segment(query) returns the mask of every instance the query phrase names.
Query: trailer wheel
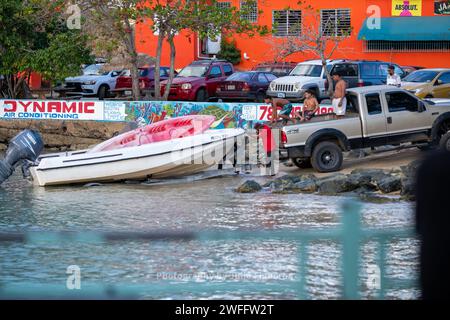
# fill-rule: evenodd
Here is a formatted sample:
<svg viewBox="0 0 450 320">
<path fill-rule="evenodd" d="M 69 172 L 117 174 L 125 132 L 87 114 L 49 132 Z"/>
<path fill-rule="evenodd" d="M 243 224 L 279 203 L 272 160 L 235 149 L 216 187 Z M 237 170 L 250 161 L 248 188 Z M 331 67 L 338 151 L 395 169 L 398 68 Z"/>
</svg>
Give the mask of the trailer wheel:
<svg viewBox="0 0 450 320">
<path fill-rule="evenodd" d="M 292 158 L 292 160 L 293 164 L 299 168 L 303 169 L 310 168 L 312 167 L 311 160 L 310 158 Z"/>
<path fill-rule="evenodd" d="M 314 148 L 312 153 L 311 162 L 313 168 L 319 172 L 332 172 L 340 170 L 342 166 L 343 160 L 343 154 L 341 149 L 336 143 L 324 141 L 317 144 Z"/>
</svg>

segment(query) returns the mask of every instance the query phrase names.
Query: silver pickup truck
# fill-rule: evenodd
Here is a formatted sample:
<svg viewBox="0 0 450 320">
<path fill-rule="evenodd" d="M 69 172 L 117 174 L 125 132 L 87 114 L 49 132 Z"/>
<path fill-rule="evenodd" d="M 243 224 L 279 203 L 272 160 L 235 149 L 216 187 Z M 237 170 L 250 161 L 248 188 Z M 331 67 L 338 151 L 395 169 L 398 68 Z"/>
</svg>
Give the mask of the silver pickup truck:
<svg viewBox="0 0 450 320">
<path fill-rule="evenodd" d="M 362 148 L 409 143 L 417 144 L 418 148 L 428 148 L 434 146 L 440 146 L 450 151 L 450 100 L 421 100 L 409 92 L 399 88 L 385 85 L 347 89 L 347 111 L 345 117 L 337 119 L 333 114 L 316 116 L 309 121 L 293 125 L 283 126 L 281 134 L 280 158 L 291 158 L 294 164 L 300 167 L 312 166 L 318 172 L 329 172 L 341 170 L 343 159 L 343 152 Z"/>
</svg>

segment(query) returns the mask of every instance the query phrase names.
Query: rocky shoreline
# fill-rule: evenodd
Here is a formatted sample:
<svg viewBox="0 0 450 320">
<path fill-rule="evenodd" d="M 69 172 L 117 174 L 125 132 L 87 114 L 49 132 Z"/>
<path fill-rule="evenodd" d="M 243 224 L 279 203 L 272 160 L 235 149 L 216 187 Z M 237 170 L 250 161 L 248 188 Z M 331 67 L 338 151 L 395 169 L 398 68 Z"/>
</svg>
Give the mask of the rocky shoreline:
<svg viewBox="0 0 450 320">
<path fill-rule="evenodd" d="M 38 131 L 41 135 L 47 150 L 52 151 L 62 151 L 86 149 L 90 146 L 100 143 L 122 132 L 128 130 L 129 123 L 125 122 L 80 121 L 38 120 L 40 121 L 30 120 L 0 120 L 0 151 L 5 150 L 8 143 L 13 137 L 23 130 L 28 129 L 32 129 Z"/>
<path fill-rule="evenodd" d="M 380 169 L 356 169 L 350 172 L 350 174 L 336 173 L 321 178 L 309 173 L 289 174 L 273 179 L 268 180 L 264 183 L 260 184 L 254 180 L 247 180 L 234 191 L 241 193 L 254 193 L 262 191 L 278 194 L 305 193 L 314 193 L 322 195 L 341 195 L 354 196 L 363 201 L 379 203 L 398 201 L 415 201 L 415 174 L 421 161 L 417 160 L 405 166 L 387 171 Z"/>
</svg>

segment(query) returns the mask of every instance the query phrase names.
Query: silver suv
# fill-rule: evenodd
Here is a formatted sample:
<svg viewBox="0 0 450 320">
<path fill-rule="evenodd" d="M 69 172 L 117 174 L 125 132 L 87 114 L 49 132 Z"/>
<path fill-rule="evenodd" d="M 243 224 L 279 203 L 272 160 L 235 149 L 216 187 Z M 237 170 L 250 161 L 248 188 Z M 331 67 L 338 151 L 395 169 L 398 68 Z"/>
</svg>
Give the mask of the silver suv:
<svg viewBox="0 0 450 320">
<path fill-rule="evenodd" d="M 278 78 L 272 81 L 267 92 L 267 95 L 272 97 L 285 98 L 292 101 L 299 101 L 303 99 L 304 94 L 307 89 L 311 89 L 315 91 L 319 100 L 328 98 L 325 87 L 326 75 L 324 68 L 323 68 L 321 60 L 310 60 L 298 64 L 291 72 L 288 76 Z M 327 68 L 331 68 L 331 59 L 327 63 Z M 333 60 L 334 63 L 342 60 Z"/>
</svg>

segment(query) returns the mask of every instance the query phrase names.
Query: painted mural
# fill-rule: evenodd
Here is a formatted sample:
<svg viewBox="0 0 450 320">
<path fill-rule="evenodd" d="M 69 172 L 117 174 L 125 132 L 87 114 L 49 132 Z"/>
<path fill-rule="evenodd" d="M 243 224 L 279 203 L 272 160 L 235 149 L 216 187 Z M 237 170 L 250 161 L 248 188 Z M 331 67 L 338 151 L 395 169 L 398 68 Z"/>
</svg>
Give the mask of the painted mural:
<svg viewBox="0 0 450 320">
<path fill-rule="evenodd" d="M 145 101 L 137 101 L 135 102 L 124 102 L 125 106 L 126 121 L 134 121 L 141 125 L 145 125 L 169 118 L 195 114 L 204 115 L 214 115 L 216 119 L 211 128 L 223 129 L 226 128 L 251 128 L 255 122 L 261 122 L 270 121 L 272 116 L 272 106 L 261 104 L 235 103 L 207 103 L 197 102 Z M 323 105 L 317 114 L 323 114 L 333 112 L 331 105 Z M 303 106 L 300 104 L 294 104 L 291 116 L 294 116 L 294 112 L 301 111 Z M 108 102 L 105 102 L 105 109 L 108 109 Z"/>
<path fill-rule="evenodd" d="M 62 120 L 75 121 L 106 121 L 110 122 L 123 121 L 137 122 L 141 126 L 157 122 L 165 119 L 189 115 L 214 115 L 216 119 L 211 128 L 223 129 L 228 128 L 251 128 L 255 122 L 264 122 L 272 120 L 272 107 L 269 105 L 253 103 L 221 103 L 199 102 L 145 101 L 74 101 L 54 100 L 50 101 L 28 100 L 0 100 L 0 119 Z M 333 112 L 333 108 L 329 105 L 322 105 L 318 113 L 321 114 Z M 295 112 L 302 110 L 302 104 L 294 104 L 291 115 L 292 118 Z"/>
</svg>

